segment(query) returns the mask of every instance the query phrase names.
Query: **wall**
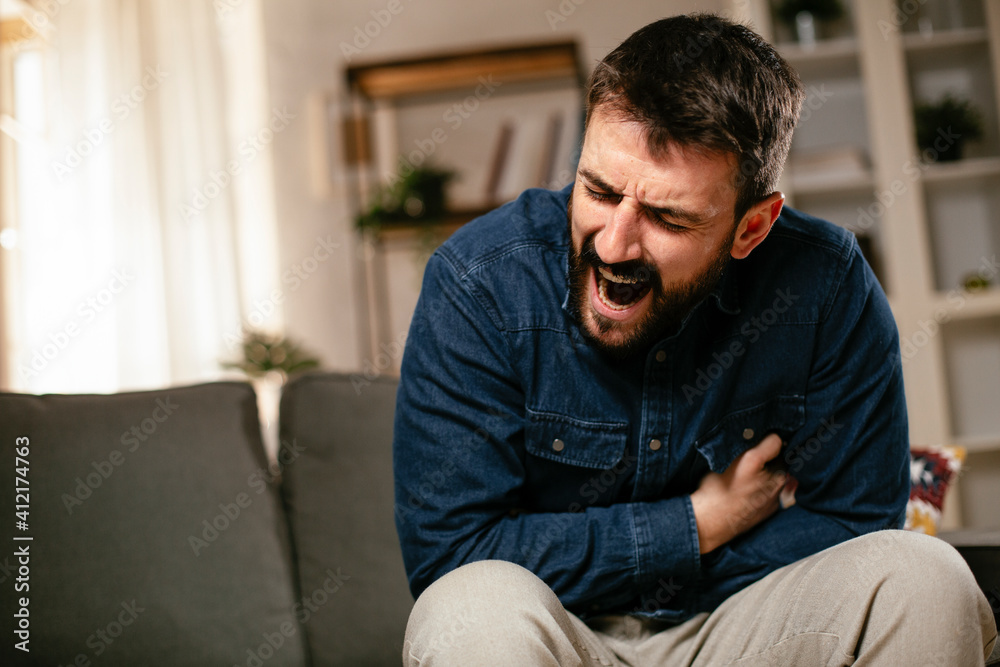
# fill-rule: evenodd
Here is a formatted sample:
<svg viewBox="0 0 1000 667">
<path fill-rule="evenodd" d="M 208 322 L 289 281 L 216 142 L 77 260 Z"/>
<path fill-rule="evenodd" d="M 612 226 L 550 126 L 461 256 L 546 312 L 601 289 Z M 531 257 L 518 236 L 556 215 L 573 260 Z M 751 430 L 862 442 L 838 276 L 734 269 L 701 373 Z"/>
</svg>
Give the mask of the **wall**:
<svg viewBox="0 0 1000 667">
<path fill-rule="evenodd" d="M 588 68 L 637 28 L 661 17 L 691 11 L 716 11 L 729 4 L 721 0 L 698 2 L 691 0 L 509 0 L 491 5 L 450 0 L 367 0 L 361 1 L 263 0 L 271 105 L 297 115 L 273 146 L 277 218 L 279 222 L 279 259 L 285 293 L 284 312 L 287 333 L 321 356 L 324 367 L 334 370 L 359 371 L 369 358 L 358 313 L 363 287 L 356 258 L 361 251 L 351 221 L 350 189 L 339 161 L 338 138 L 330 137 L 332 172 L 317 185 L 317 170 L 309 164 L 326 150 L 317 144 L 316 124 L 308 121 L 310 107 L 321 94 L 335 100 L 344 98 L 344 71 L 347 65 L 434 52 L 498 45 L 576 39 Z"/>
</svg>

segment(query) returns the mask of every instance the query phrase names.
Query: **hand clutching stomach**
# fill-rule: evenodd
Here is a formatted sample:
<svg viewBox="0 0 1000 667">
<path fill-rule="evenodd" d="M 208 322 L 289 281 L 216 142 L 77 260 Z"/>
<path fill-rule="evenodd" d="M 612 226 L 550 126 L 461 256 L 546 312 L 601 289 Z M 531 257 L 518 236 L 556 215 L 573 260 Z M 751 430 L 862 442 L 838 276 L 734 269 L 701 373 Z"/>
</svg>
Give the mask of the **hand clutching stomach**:
<svg viewBox="0 0 1000 667">
<path fill-rule="evenodd" d="M 739 455 L 722 474 L 710 472 L 701 480 L 698 488 L 690 496 L 697 526 L 700 553 L 707 553 L 719 547 L 773 515 L 780 508 L 779 496 L 790 478 L 785 471 L 771 469 L 767 464 L 778 457 L 783 443 L 778 435 L 771 433 L 752 448 Z"/>
</svg>

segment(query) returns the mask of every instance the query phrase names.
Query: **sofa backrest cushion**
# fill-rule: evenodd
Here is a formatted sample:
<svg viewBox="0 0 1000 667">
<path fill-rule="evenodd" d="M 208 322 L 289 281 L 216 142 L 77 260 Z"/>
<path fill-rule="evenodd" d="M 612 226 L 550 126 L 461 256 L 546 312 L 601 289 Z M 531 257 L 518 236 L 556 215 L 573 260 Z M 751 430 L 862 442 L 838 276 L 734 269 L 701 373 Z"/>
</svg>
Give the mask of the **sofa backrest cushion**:
<svg viewBox="0 0 1000 667">
<path fill-rule="evenodd" d="M 190 387 L 112 395 L 0 395 L 0 449 L 8 478 L 0 501 L 3 589 L 0 613 L 5 620 L 0 664 L 75 665 L 303 665 L 306 659 L 301 627 L 297 624 L 296 597 L 287 524 L 263 452 L 254 393 L 248 384 L 218 383 Z M 26 608 L 30 654 L 14 648 L 19 639 L 10 633 L 11 619 Z M 16 594 L 13 579 L 19 566 L 13 553 L 27 548 L 28 586 Z M 31 496 L 15 497 L 14 465 L 23 470 Z M 15 500 L 25 503 L 25 530 L 15 529 Z"/>
<path fill-rule="evenodd" d="M 334 665 L 399 665 L 406 622 L 413 602 L 407 583 L 393 517 L 392 435 L 396 382 L 388 379 L 365 380 L 359 376 L 312 374 L 293 380 L 285 389 L 280 406 L 281 444 L 279 459 L 284 464 L 282 487 L 293 535 L 303 600 L 311 605 L 311 612 L 304 624 L 313 663 L 319 667 Z"/>
</svg>

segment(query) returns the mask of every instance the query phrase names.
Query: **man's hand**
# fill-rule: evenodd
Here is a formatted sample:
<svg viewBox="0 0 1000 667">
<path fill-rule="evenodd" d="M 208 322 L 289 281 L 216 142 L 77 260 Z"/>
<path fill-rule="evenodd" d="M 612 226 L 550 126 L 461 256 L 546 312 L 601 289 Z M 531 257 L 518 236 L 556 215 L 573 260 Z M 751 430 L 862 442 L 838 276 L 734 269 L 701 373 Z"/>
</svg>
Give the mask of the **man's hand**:
<svg viewBox="0 0 1000 667">
<path fill-rule="evenodd" d="M 780 453 L 782 443 L 778 434 L 770 434 L 759 443 L 736 458 L 723 474 L 709 472 L 702 480 L 697 490 L 690 495 L 697 526 L 700 553 L 706 553 L 715 549 L 769 517 L 779 508 L 779 494 L 787 479 L 786 473 L 770 471 L 764 466 Z"/>
</svg>

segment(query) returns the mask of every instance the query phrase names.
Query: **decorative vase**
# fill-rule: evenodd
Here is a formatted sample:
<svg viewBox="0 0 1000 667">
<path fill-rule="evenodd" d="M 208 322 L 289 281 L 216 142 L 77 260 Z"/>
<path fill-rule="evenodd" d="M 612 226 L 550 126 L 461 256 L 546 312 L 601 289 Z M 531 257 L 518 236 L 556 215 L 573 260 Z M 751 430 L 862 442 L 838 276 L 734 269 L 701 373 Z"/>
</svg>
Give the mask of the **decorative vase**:
<svg viewBox="0 0 1000 667">
<path fill-rule="evenodd" d="M 805 48 L 811 48 L 815 47 L 816 41 L 816 23 L 814 15 L 808 11 L 801 11 L 796 14 L 795 19 L 795 23 L 796 35 L 799 43 Z"/>
<path fill-rule="evenodd" d="M 282 390 L 287 380 L 286 374 L 279 370 L 272 370 L 252 377 L 251 382 L 257 397 L 258 411 L 264 447 L 269 462 L 272 466 L 276 464 L 279 444 L 279 407 Z"/>
</svg>

